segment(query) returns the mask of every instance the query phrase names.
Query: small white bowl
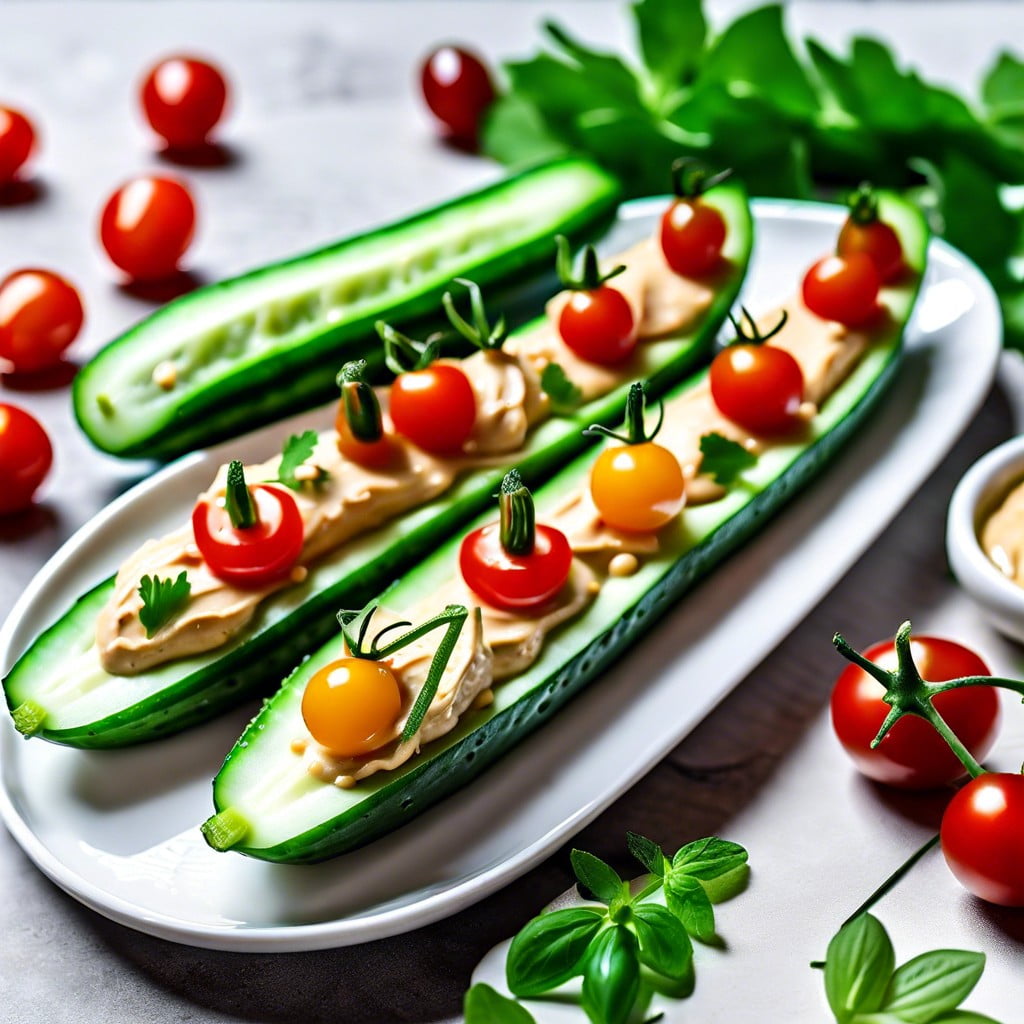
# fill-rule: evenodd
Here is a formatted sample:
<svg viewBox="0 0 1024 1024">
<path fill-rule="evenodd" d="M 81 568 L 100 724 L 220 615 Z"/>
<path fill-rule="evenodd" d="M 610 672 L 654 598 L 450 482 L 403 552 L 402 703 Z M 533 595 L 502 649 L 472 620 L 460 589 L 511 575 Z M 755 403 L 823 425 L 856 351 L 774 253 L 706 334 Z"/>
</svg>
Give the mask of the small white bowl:
<svg viewBox="0 0 1024 1024">
<path fill-rule="evenodd" d="M 978 460 L 962 478 L 954 491 L 948 511 L 946 533 L 947 554 L 952 571 L 964 589 L 978 602 L 997 629 L 1016 640 L 1024 642 L 1024 589 L 1006 577 L 988 557 L 980 543 L 979 533 L 987 517 L 993 513 L 1012 488 L 1024 479 L 1024 435 L 1003 443 Z"/>
</svg>

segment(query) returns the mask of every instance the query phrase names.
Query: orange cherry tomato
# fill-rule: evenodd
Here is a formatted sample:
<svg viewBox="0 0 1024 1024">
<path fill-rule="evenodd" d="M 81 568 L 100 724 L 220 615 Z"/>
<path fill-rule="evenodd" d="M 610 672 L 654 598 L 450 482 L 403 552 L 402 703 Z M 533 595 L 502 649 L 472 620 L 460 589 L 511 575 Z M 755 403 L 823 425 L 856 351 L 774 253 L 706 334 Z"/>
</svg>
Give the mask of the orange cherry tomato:
<svg viewBox="0 0 1024 1024">
<path fill-rule="evenodd" d="M 328 664 L 315 673 L 306 685 L 301 702 L 301 712 L 307 728 L 316 742 L 342 757 L 358 757 L 372 752 L 390 739 L 402 709 L 401 691 L 394 675 L 385 664 L 363 658 L 347 657 Z"/>
<path fill-rule="evenodd" d="M 164 139 L 171 148 L 193 149 L 204 144 L 212 130 L 222 117 L 228 96 L 227 84 L 221 71 L 211 63 L 193 57 L 175 56 L 161 61 L 150 70 L 141 88 L 141 101 L 144 113 L 153 130 Z"/>
<path fill-rule="evenodd" d="M 445 363 L 434 363 L 424 369 L 405 372 L 396 377 L 390 390 L 390 416 L 397 431 L 423 450 L 436 454 L 449 455 L 458 453 L 471 434 L 476 420 L 476 398 L 468 379 L 458 367 Z"/>
<path fill-rule="evenodd" d="M 100 234 L 103 246 L 112 262 L 132 279 L 139 281 L 163 280 L 174 274 L 193 237 L 196 218 L 195 204 L 187 187 L 175 178 L 144 176 L 129 181 L 115 192 L 107 202 L 101 215 Z"/>
<path fill-rule="evenodd" d="M 32 415 L 17 406 L 0 403 L 0 515 L 22 511 L 30 506 L 36 491 L 46 476 L 52 463 L 52 447 L 46 431 Z"/>
<path fill-rule="evenodd" d="M 685 481 L 677 458 L 661 445 L 649 442 L 607 448 L 598 457 L 592 469 L 590 482 L 591 496 L 602 518 L 608 525 L 625 532 L 652 532 L 664 526 L 680 512 L 685 503 Z"/>
<path fill-rule="evenodd" d="M 0 106 L 0 186 L 12 183 L 31 155 L 36 145 L 36 134 L 32 124 L 24 114 L 12 108 Z"/>
<path fill-rule="evenodd" d="M 385 434 L 375 441 L 362 441 L 354 436 L 342 405 L 336 417 L 335 426 L 338 437 L 337 446 L 340 453 L 347 459 L 367 468 L 378 469 L 388 466 L 395 457 L 395 446 L 393 440 Z"/>
<path fill-rule="evenodd" d="M 661 216 L 659 236 L 661 247 L 666 261 L 673 271 L 683 276 L 696 277 L 706 274 L 718 265 L 726 236 L 725 220 L 717 209 L 695 198 L 679 198 L 674 201 Z"/>
<path fill-rule="evenodd" d="M 825 257 L 813 265 L 806 274 L 802 287 L 803 301 L 807 308 L 821 318 L 838 322 L 851 327 L 858 326 L 873 318 L 878 310 L 878 296 L 881 283 L 878 271 L 870 257 L 861 251 L 847 254 Z"/>
<path fill-rule="evenodd" d="M 46 369 L 58 364 L 64 351 L 80 332 L 84 318 L 84 311 L 78 292 L 68 281 L 51 271 L 39 269 L 22 269 L 13 273 L 0 283 L 0 357 L 9 361 L 18 372 L 31 372 Z"/>
<path fill-rule="evenodd" d="M 709 380 L 713 400 L 723 415 L 755 434 L 771 435 L 787 433 L 800 423 L 798 414 L 804 393 L 804 379 L 799 363 L 788 351 L 774 346 L 754 344 L 735 344 L 727 347 L 716 355 L 709 372 Z"/>
</svg>

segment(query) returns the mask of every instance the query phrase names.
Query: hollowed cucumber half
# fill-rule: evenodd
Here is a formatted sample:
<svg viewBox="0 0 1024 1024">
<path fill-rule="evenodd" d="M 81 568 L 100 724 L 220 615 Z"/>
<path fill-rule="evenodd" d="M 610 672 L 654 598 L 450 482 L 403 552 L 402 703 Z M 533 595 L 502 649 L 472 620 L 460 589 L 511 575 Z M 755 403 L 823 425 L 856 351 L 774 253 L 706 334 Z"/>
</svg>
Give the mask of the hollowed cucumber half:
<svg viewBox="0 0 1024 1024">
<path fill-rule="evenodd" d="M 882 294 L 893 316 L 862 360 L 824 404 L 805 435 L 791 443 L 772 445 L 722 499 L 685 510 L 677 528 L 662 538 L 661 550 L 629 578 L 608 578 L 594 602 L 579 617 L 549 635 L 539 658 L 525 673 L 496 685 L 493 705 L 466 713 L 453 733 L 431 743 L 401 768 L 372 776 L 345 790 L 310 776 L 290 745 L 306 734 L 299 706 L 306 683 L 317 670 L 343 655 L 343 641 L 338 635 L 295 670 L 252 722 L 227 757 L 214 783 L 215 815 L 202 827 L 210 845 L 269 861 L 293 863 L 315 862 L 356 848 L 411 821 L 421 811 L 470 782 L 504 752 L 561 709 L 571 697 L 638 639 L 703 576 L 758 529 L 820 470 L 871 413 L 899 366 L 902 330 L 912 310 L 924 265 L 929 233 L 918 211 L 894 197 L 882 196 L 882 217 L 899 231 L 908 268 L 905 279 Z M 409 609 L 440 590 L 457 569 L 460 538 L 455 538 L 410 572 L 380 600 L 394 610 Z M 536 493 L 538 519 L 587 481 L 594 455 L 587 451 Z M 703 372 L 670 392 L 670 399 L 702 381 Z"/>
<path fill-rule="evenodd" d="M 336 633 L 335 611 L 364 603 L 490 504 L 504 471 L 496 468 L 469 472 L 447 494 L 349 543 L 311 566 L 307 580 L 266 598 L 249 625 L 221 649 L 180 659 L 128 678 L 104 673 L 92 645 L 97 614 L 113 592 L 112 576 L 85 595 L 30 646 L 4 680 L 5 696 L 20 731 L 71 746 L 92 748 L 124 746 L 166 735 L 207 719 L 255 692 L 272 690 L 304 655 Z M 700 321 L 686 333 L 643 344 L 631 372 L 650 378 L 657 393 L 681 379 L 708 356 L 716 334 L 742 284 L 752 245 L 752 223 L 745 193 L 739 185 L 728 181 L 705 194 L 703 201 L 716 205 L 727 221 L 726 268 L 718 277 L 715 299 Z M 524 451 L 511 457 L 531 484 L 544 479 L 589 444 L 580 432 L 589 422 L 616 423 L 622 418 L 628 381 L 569 416 L 553 417 L 533 430 Z M 625 204 L 605 241 L 613 253 L 646 235 L 653 220 L 648 199 Z M 540 319 L 520 329 L 523 333 L 543 328 Z M 183 522 L 192 510 L 182 509 Z"/>
</svg>

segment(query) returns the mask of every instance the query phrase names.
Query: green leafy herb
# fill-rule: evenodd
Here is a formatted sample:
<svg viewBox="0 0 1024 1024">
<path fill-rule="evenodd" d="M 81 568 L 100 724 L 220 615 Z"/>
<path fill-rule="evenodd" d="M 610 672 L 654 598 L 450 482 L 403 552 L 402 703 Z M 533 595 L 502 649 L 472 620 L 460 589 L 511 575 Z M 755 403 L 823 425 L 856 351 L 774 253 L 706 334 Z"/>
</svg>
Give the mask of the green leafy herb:
<svg viewBox="0 0 1024 1024">
<path fill-rule="evenodd" d="M 465 1024 L 535 1024 L 535 1019 L 528 1011 L 514 1000 L 503 996 L 490 986 L 479 982 L 468 990 L 464 999 L 464 1014 Z"/>
<path fill-rule="evenodd" d="M 145 575 L 141 578 L 138 591 L 142 601 L 142 607 L 139 612 L 139 619 L 145 629 L 147 638 L 151 638 L 180 612 L 189 600 L 191 585 L 187 578 L 187 573 L 183 570 L 173 581 L 169 578 Z"/>
<path fill-rule="evenodd" d="M 510 990 L 520 997 L 537 995 L 552 990 L 580 973 L 581 964 L 592 940 L 605 922 L 605 914 L 589 908 L 569 908 L 544 914 L 531 920 L 515 937 L 509 951 L 507 980 Z"/>
<path fill-rule="evenodd" d="M 328 478 L 327 471 L 320 467 L 315 467 L 316 475 L 309 480 L 297 479 L 296 472 L 311 456 L 318 441 L 318 434 L 313 430 L 306 430 L 302 434 L 289 436 L 283 446 L 279 467 L 277 481 L 291 489 L 298 490 L 307 482 L 320 483 Z"/>
<path fill-rule="evenodd" d="M 598 935 L 588 953 L 583 970 L 582 1005 L 590 1020 L 604 1024 L 625 1024 L 638 995 L 640 978 L 637 936 L 624 925 L 616 924 Z"/>
<path fill-rule="evenodd" d="M 542 389 L 549 397 L 553 406 L 556 411 L 565 412 L 575 409 L 580 403 L 582 399 L 582 390 L 570 380 L 561 366 L 557 363 L 551 362 L 543 369 L 540 380 Z"/>
<path fill-rule="evenodd" d="M 622 895 L 624 884 L 618 873 L 606 863 L 590 853 L 574 849 L 571 853 L 571 862 L 578 880 L 600 901 L 610 903 Z"/>
<path fill-rule="evenodd" d="M 825 967 L 826 995 L 837 1024 L 999 1024 L 991 1018 L 958 1008 L 980 980 L 985 964 L 985 954 L 958 950 L 939 950 L 925 953 L 896 968 L 893 946 L 885 928 L 877 918 L 865 913 L 848 922 L 829 943 Z"/>
<path fill-rule="evenodd" d="M 710 475 L 716 483 L 722 486 L 731 486 L 742 473 L 757 463 L 757 456 L 738 443 L 717 432 L 712 432 L 703 435 L 700 440 L 700 450 L 702 454 L 701 472 Z"/>
</svg>

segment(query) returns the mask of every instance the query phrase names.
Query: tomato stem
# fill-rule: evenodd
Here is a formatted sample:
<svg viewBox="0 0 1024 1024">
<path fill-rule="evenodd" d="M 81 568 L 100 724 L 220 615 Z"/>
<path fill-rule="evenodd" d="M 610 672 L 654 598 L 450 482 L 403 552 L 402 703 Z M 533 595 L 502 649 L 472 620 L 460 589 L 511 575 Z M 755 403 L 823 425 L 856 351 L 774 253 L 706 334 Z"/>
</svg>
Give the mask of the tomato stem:
<svg viewBox="0 0 1024 1024">
<path fill-rule="evenodd" d="M 673 193 L 678 199 L 696 199 L 709 189 L 723 182 L 733 174 L 732 169 L 726 169 L 711 176 L 707 169 L 698 159 L 691 157 L 679 157 L 671 164 L 671 178 Z"/>
<path fill-rule="evenodd" d="M 788 320 L 788 312 L 783 309 L 777 323 L 765 333 L 761 332 L 755 320 L 745 306 L 740 306 L 741 314 L 739 319 L 735 318 L 730 311 L 728 317 L 736 333 L 735 343 L 759 345 L 763 344 L 780 332 Z"/>
<path fill-rule="evenodd" d="M 847 198 L 850 220 L 857 225 L 864 226 L 874 223 L 878 220 L 878 201 L 877 196 L 871 184 L 865 181 Z"/>
<path fill-rule="evenodd" d="M 371 443 L 378 441 L 382 437 L 383 431 L 380 406 L 373 388 L 366 381 L 365 376 L 367 364 L 365 360 L 357 360 L 345 363 L 337 377 L 337 383 L 341 391 L 345 417 L 353 437 L 360 442 Z"/>
<path fill-rule="evenodd" d="M 857 909 L 843 922 L 843 928 L 862 914 L 867 912 L 883 897 L 896 886 L 909 871 L 932 849 L 937 845 L 940 839 L 940 834 L 935 834 L 887 877 Z"/>
<path fill-rule="evenodd" d="M 250 490 L 245 481 L 243 465 L 239 460 L 232 460 L 229 464 L 226 477 L 225 492 L 225 505 L 232 527 L 237 530 L 249 529 L 259 524 L 259 515 Z"/>
<path fill-rule="evenodd" d="M 630 385 L 627 397 L 625 419 L 627 429 L 625 434 L 615 432 L 599 424 L 593 424 L 583 430 L 585 436 L 604 436 L 612 438 L 629 445 L 637 445 L 653 441 L 660 431 L 664 421 L 664 403 L 659 401 L 658 406 L 658 420 L 653 429 L 648 433 L 645 425 L 646 385 L 641 382 L 635 382 Z"/>
<path fill-rule="evenodd" d="M 442 302 L 447 316 L 454 329 L 464 338 L 481 350 L 500 350 L 507 336 L 507 325 L 505 316 L 501 315 L 493 326 L 489 322 L 479 286 L 471 280 L 463 278 L 455 278 L 453 283 L 461 285 L 469 291 L 471 308 L 472 323 L 468 322 L 456 309 L 451 291 L 443 293 Z"/>
<path fill-rule="evenodd" d="M 535 509 L 531 493 L 523 483 L 519 471 L 513 468 L 503 478 L 499 492 L 500 525 L 499 530 L 500 543 L 506 552 L 511 555 L 524 556 L 532 554 L 535 546 Z"/>
<path fill-rule="evenodd" d="M 577 291 L 592 291 L 598 289 L 608 281 L 626 270 L 625 265 L 618 265 L 605 274 L 601 274 L 596 250 L 593 245 L 586 245 L 582 252 L 581 268 L 578 274 L 574 272 L 570 247 L 568 239 L 562 235 L 557 235 L 556 240 L 557 251 L 556 268 L 560 281 L 565 288 Z"/>
<path fill-rule="evenodd" d="M 439 331 L 431 335 L 423 342 L 417 341 L 400 332 L 381 319 L 375 322 L 375 329 L 384 345 L 386 365 L 396 376 L 408 372 L 424 369 L 439 358 L 442 335 Z"/>
</svg>

